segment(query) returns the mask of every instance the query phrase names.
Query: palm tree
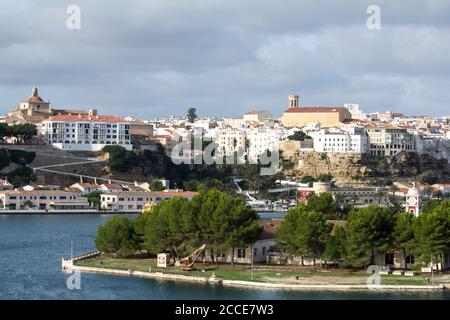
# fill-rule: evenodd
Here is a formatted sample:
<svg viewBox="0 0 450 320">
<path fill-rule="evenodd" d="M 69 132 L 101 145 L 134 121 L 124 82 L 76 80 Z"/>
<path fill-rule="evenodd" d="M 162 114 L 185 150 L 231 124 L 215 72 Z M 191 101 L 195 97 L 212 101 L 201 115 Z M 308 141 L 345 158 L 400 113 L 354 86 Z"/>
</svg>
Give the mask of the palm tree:
<svg viewBox="0 0 450 320">
<path fill-rule="evenodd" d="M 392 193 L 392 197 L 391 201 L 394 201 L 395 199 L 395 193 L 399 191 L 399 189 L 397 185 L 393 184 L 389 187 L 389 191 Z"/>
<path fill-rule="evenodd" d="M 391 209 L 394 214 L 397 214 L 403 211 L 404 211 L 404 207 L 402 203 L 399 201 L 393 201 L 390 206 Z"/>
<path fill-rule="evenodd" d="M 444 197 L 444 195 L 441 190 L 439 190 L 433 193 L 433 195 L 434 198 L 437 198 L 438 201 L 441 201 Z"/>
<path fill-rule="evenodd" d="M 375 194 L 375 195 L 378 199 L 378 203 L 380 206 L 382 198 L 385 196 L 385 190 L 382 188 L 378 188 L 378 189 Z"/>
<path fill-rule="evenodd" d="M 431 197 L 433 193 L 433 189 L 429 186 L 423 188 L 423 193 L 427 198 L 431 198 Z"/>
</svg>

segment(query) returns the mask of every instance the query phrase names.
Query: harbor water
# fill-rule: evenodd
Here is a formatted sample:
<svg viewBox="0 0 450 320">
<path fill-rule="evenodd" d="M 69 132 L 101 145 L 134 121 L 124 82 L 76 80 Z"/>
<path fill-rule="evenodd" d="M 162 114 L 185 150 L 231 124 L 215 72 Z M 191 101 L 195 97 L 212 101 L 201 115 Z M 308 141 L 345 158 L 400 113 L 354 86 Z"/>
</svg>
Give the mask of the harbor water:
<svg viewBox="0 0 450 320">
<path fill-rule="evenodd" d="M 399 299 L 450 299 L 449 291 L 417 292 L 343 292 L 313 291 L 307 292 L 259 289 L 234 288 L 210 285 L 172 282 L 128 277 L 86 273 L 81 274 L 81 289 L 68 290 L 66 283 L 70 274 L 61 270 L 61 256 L 70 257 L 71 251 L 71 241 L 73 241 L 73 254 L 77 255 L 95 250 L 94 241 L 98 224 L 104 223 L 110 216 L 97 214 L 82 214 L 77 215 L 0 215 L 0 299 L 239 299 Z"/>
</svg>

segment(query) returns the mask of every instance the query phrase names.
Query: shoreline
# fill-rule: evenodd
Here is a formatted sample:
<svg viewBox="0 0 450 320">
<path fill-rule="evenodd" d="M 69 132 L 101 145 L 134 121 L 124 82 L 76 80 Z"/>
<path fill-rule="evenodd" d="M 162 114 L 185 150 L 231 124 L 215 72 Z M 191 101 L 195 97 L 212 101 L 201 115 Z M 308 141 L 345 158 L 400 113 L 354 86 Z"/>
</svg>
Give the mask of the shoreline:
<svg viewBox="0 0 450 320">
<path fill-rule="evenodd" d="M 310 284 L 292 284 L 254 281 L 232 280 L 223 279 L 208 277 L 182 275 L 159 272 L 149 272 L 106 268 L 79 266 L 73 264 L 74 260 L 65 260 L 62 257 L 62 270 L 105 274 L 138 277 L 159 280 L 179 281 L 186 282 L 219 285 L 234 287 L 241 287 L 256 289 L 290 290 L 309 291 L 435 291 L 437 290 L 442 291 L 448 289 L 445 285 L 441 284 L 437 285 L 428 285 L 424 286 L 416 285 L 377 285 L 369 286 L 364 284 L 360 285 L 346 285 Z"/>
</svg>

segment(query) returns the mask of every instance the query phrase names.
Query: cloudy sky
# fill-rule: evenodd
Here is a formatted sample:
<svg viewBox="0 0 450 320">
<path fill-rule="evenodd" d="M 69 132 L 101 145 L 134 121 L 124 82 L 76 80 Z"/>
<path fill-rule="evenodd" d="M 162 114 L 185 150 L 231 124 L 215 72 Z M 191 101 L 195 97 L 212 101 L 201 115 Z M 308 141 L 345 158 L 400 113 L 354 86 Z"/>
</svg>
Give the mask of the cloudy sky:
<svg viewBox="0 0 450 320">
<path fill-rule="evenodd" d="M 55 108 L 98 108 L 101 114 L 133 115 L 145 119 L 174 114 L 184 114 L 189 106 L 196 106 L 200 115 L 221 116 L 236 116 L 255 108 L 268 110 L 278 117 L 287 105 L 287 97 L 294 89 L 301 97 L 301 105 L 341 105 L 345 103 L 359 103 L 366 112 L 391 110 L 412 114 L 450 114 L 450 0 L 388 0 L 384 1 L 348 0 L 325 1 L 283 0 L 132 0 L 122 1 L 100 0 L 38 0 L 0 0 L 0 112 L 4 113 L 18 105 L 19 100 L 30 95 L 33 84 L 38 85 L 42 97 L 50 100 Z M 368 30 L 366 8 L 373 3 L 381 8 L 381 30 Z M 81 30 L 69 30 L 66 26 L 68 5 L 77 4 L 81 10 Z"/>
</svg>

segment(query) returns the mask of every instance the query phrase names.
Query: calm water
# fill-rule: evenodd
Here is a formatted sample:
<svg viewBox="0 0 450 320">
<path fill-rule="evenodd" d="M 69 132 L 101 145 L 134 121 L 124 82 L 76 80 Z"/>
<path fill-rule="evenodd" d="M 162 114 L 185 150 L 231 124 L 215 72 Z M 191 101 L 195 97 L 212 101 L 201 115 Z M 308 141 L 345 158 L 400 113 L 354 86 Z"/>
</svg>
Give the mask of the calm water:
<svg viewBox="0 0 450 320">
<path fill-rule="evenodd" d="M 81 290 L 67 290 L 66 281 L 68 274 L 60 271 L 60 262 L 61 256 L 70 257 L 70 241 L 74 240 L 74 254 L 78 255 L 95 249 L 93 243 L 97 226 L 107 220 L 108 216 L 98 215 L 53 215 L 31 216 L 6 216 L 0 215 L 0 299 L 450 299 L 449 293 L 438 292 L 414 293 L 378 293 L 306 292 L 296 292 L 254 289 L 238 289 L 213 286 L 179 283 L 164 281 L 94 274 L 81 274 Z"/>
</svg>

